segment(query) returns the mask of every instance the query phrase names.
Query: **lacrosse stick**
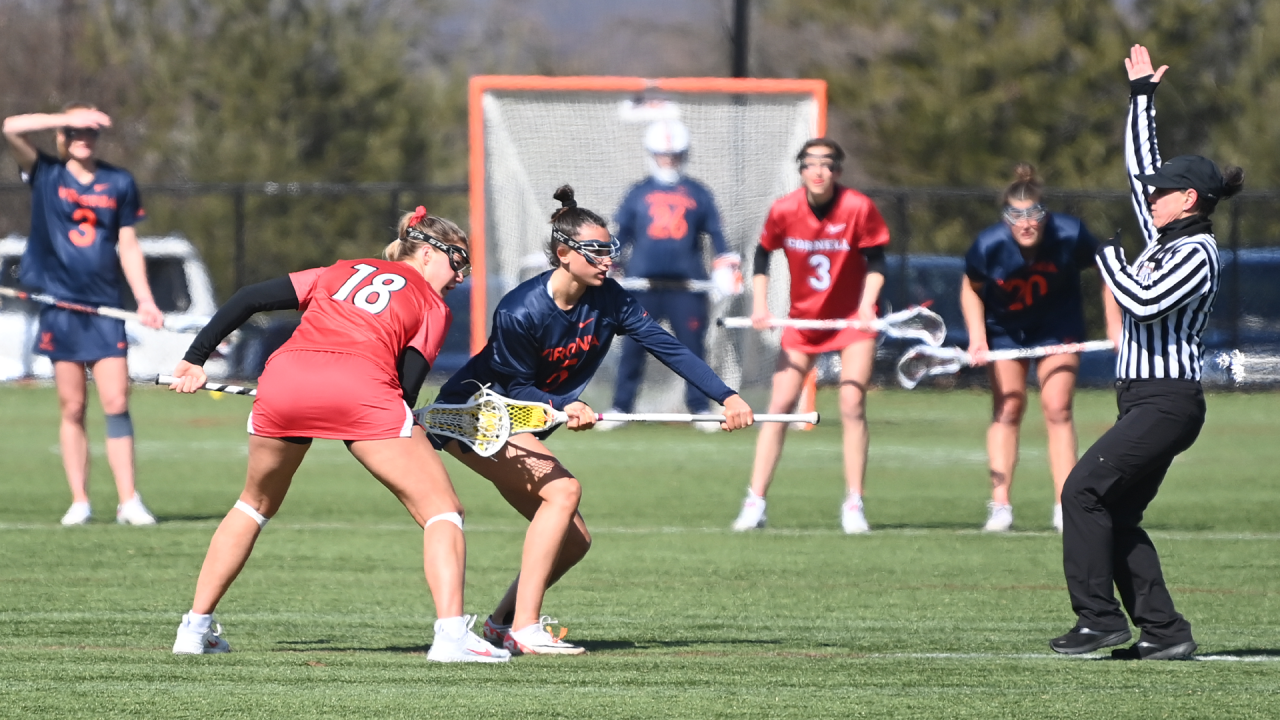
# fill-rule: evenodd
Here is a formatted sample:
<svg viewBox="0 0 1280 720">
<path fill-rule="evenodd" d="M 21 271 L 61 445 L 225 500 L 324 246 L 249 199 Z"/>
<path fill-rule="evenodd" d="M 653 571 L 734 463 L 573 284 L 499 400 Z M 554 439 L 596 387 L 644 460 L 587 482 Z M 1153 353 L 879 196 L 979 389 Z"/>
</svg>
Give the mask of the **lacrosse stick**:
<svg viewBox="0 0 1280 720">
<path fill-rule="evenodd" d="M 26 300 L 67 310 L 106 317 L 141 324 L 141 320 L 138 314 L 120 309 L 104 306 L 92 306 L 58 299 L 47 294 L 35 292 L 29 292 L 7 287 L 0 287 L 0 295 L 22 300 Z M 192 323 L 188 322 L 180 325 L 170 325 L 167 321 L 164 329 L 176 332 L 196 332 L 204 326 L 203 322 Z"/>
<path fill-rule="evenodd" d="M 907 350 L 897 363 L 897 373 L 900 384 L 907 389 L 913 389 L 924 377 L 958 373 L 961 368 L 973 365 L 973 358 L 966 352 L 958 348 L 945 348 L 920 345 Z M 989 351 L 985 357 L 990 361 L 1040 358 L 1050 355 L 1110 350 L 1114 349 L 1114 344 L 1108 340 L 1094 341 L 1019 349 Z"/>
<path fill-rule="evenodd" d="M 1214 355 L 1211 362 L 1219 368 L 1228 372 L 1232 382 L 1237 385 L 1272 383 L 1280 382 L 1280 356 L 1268 354 L 1236 350 L 1229 352 L 1221 352 Z"/>
<path fill-rule="evenodd" d="M 510 435 L 539 432 L 560 426 L 568 422 L 569 416 L 565 413 L 542 403 L 518 401 L 503 398 L 510 420 Z M 700 415 L 677 413 L 596 413 L 596 421 L 626 422 L 723 423 L 726 416 L 708 414 Z M 817 425 L 821 416 L 816 412 L 797 414 L 758 414 L 754 416 L 756 422 L 803 422 Z"/>
<path fill-rule="evenodd" d="M 818 320 L 791 318 L 770 318 L 769 327 L 793 327 L 802 329 L 835 330 L 855 328 L 882 333 L 894 337 L 916 339 L 933 346 L 940 345 L 945 337 L 945 323 L 939 315 L 922 306 L 915 306 L 877 319 L 868 325 L 853 319 Z M 717 319 L 717 325 L 727 328 L 752 328 L 752 320 L 748 317 L 726 317 Z"/>
<path fill-rule="evenodd" d="M 242 386 L 225 384 L 209 381 L 199 388 L 211 392 L 219 392 L 228 394 L 239 395 L 256 396 L 256 389 Z M 155 378 L 155 385 L 171 385 L 178 382 L 179 378 L 172 376 L 160 375 Z"/>
<path fill-rule="evenodd" d="M 623 277 L 616 279 L 620 286 L 629 291 L 647 291 L 655 289 L 676 289 L 697 292 L 713 293 L 717 292 L 717 285 L 712 280 L 652 280 L 647 278 Z"/>
<path fill-rule="evenodd" d="M 455 438 L 469 445 L 480 457 L 488 457 L 494 454 L 505 444 L 509 434 L 510 422 L 502 397 L 485 388 L 464 404 L 433 404 L 414 411 L 415 421 L 429 433 Z M 200 389 L 238 395 L 256 396 L 256 389 L 207 381 Z M 154 381 L 159 385 L 170 385 L 178 381 L 177 377 L 160 375 Z"/>
</svg>

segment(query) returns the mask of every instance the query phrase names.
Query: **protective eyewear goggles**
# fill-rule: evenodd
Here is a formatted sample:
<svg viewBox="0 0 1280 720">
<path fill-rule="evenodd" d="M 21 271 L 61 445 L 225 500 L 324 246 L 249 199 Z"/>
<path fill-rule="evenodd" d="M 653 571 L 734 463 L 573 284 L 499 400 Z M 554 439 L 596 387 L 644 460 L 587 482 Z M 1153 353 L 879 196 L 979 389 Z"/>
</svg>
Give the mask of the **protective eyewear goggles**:
<svg viewBox="0 0 1280 720">
<path fill-rule="evenodd" d="M 839 172 L 841 169 L 841 164 L 833 159 L 830 155 L 806 154 L 799 160 L 798 167 L 799 171 L 803 172 L 812 169 L 824 168 L 834 172 Z"/>
<path fill-rule="evenodd" d="M 599 266 L 604 259 L 615 260 L 620 256 L 621 247 L 620 241 L 611 234 L 609 243 L 603 243 L 596 241 L 581 242 L 553 228 L 552 233 L 554 239 L 562 243 L 571 249 L 579 253 L 593 266 Z"/>
<path fill-rule="evenodd" d="M 451 269 L 465 278 L 471 274 L 471 266 L 468 251 L 461 247 L 447 244 L 415 228 L 409 228 L 406 234 L 409 238 L 423 242 L 447 255 Z"/>
<path fill-rule="evenodd" d="M 1045 218 L 1047 211 L 1042 205 L 1036 204 L 1024 209 L 1010 207 L 1006 207 L 1002 214 L 1004 220 L 1010 225 L 1014 225 L 1022 221 L 1039 222 Z"/>
<path fill-rule="evenodd" d="M 81 139 L 96 140 L 100 134 L 100 130 L 95 128 L 64 127 L 62 131 L 65 137 L 69 140 Z"/>
</svg>

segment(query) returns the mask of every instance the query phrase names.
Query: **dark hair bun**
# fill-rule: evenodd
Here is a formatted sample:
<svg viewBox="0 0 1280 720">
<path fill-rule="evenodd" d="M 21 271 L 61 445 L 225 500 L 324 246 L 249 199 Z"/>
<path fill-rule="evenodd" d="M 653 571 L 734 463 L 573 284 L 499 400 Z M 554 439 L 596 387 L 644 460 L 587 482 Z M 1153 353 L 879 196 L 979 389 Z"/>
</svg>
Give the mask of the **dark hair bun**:
<svg viewBox="0 0 1280 720">
<path fill-rule="evenodd" d="M 558 188 L 552 197 L 560 202 L 563 208 L 576 208 L 577 204 L 575 197 L 575 193 L 573 189 L 570 185 L 566 184 Z"/>
<path fill-rule="evenodd" d="M 1239 193 L 1243 188 L 1245 173 L 1242 168 L 1235 166 L 1227 166 L 1223 172 L 1223 198 L 1231 197 Z"/>
<path fill-rule="evenodd" d="M 1014 169 L 1014 183 L 1031 183 L 1036 181 L 1036 171 L 1034 166 L 1029 163 L 1023 162 L 1016 165 Z"/>
</svg>

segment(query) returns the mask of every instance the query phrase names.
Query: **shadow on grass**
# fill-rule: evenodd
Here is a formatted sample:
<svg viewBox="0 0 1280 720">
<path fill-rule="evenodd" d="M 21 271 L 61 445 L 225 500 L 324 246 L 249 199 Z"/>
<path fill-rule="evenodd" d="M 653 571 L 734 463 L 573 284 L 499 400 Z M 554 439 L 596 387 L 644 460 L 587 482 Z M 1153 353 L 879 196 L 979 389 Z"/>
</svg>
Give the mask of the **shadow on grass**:
<svg viewBox="0 0 1280 720">
<path fill-rule="evenodd" d="M 291 653 L 312 652 L 378 652 L 402 654 L 424 654 L 430 649 L 430 644 L 399 646 L 371 647 L 345 646 L 334 646 L 331 640 L 326 639 L 310 640 L 278 641 L 273 652 Z"/>
<path fill-rule="evenodd" d="M 182 522 L 198 522 L 214 520 L 220 520 L 225 517 L 225 513 L 216 515 L 155 515 L 157 523 Z"/>
<path fill-rule="evenodd" d="M 708 647 L 724 645 L 749 646 L 768 646 L 779 645 L 780 641 L 770 640 L 733 639 L 735 640 L 679 641 L 626 641 L 604 640 L 599 641 L 585 640 L 575 643 L 592 653 L 626 652 L 654 648 L 673 649 L 695 647 Z M 334 646 L 331 640 L 322 638 L 311 640 L 277 641 L 274 652 L 294 653 L 299 652 L 378 652 L 408 654 L 425 654 L 430 648 L 429 644 L 401 646 L 372 647 Z"/>
</svg>

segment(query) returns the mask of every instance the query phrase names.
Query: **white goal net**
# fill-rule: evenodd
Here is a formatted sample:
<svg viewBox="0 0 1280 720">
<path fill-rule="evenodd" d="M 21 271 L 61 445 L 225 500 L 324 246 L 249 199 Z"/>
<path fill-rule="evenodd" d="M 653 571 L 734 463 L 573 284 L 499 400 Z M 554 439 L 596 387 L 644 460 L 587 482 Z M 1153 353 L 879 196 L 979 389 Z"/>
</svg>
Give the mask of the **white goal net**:
<svg viewBox="0 0 1280 720">
<path fill-rule="evenodd" d="M 490 78 L 472 79 L 472 229 L 481 241 L 485 264 L 483 308 L 473 299 L 473 339 L 487 334 L 492 309 L 505 292 L 549 267 L 545 257 L 551 212 L 560 205 L 551 197 L 557 186 L 572 184 L 579 204 L 611 219 L 630 186 L 648 176 L 642 137 L 650 120 L 674 114 L 691 130 L 690 153 L 684 172 L 707 186 L 715 196 L 728 246 L 744 257 L 745 294 L 713 301 L 706 345 L 708 363 L 734 388 L 769 383 L 780 334 L 716 328 L 716 316 L 750 314 L 750 261 L 769 207 L 775 199 L 800 186 L 794 156 L 804 141 L 819 134 L 824 127 L 825 85 L 820 81 L 691 80 L 655 81 L 621 78 Z M 683 406 L 683 382 L 654 360 L 647 363 L 636 410 L 656 412 L 675 411 Z M 770 305 L 776 315 L 786 315 L 789 284 L 784 259 L 776 253 L 771 264 Z M 611 400 L 621 343 L 620 339 L 589 390 L 597 404 Z M 479 171 L 483 171 L 483 202 L 476 196 Z M 711 250 L 708 238 L 702 242 L 709 263 Z"/>
</svg>

